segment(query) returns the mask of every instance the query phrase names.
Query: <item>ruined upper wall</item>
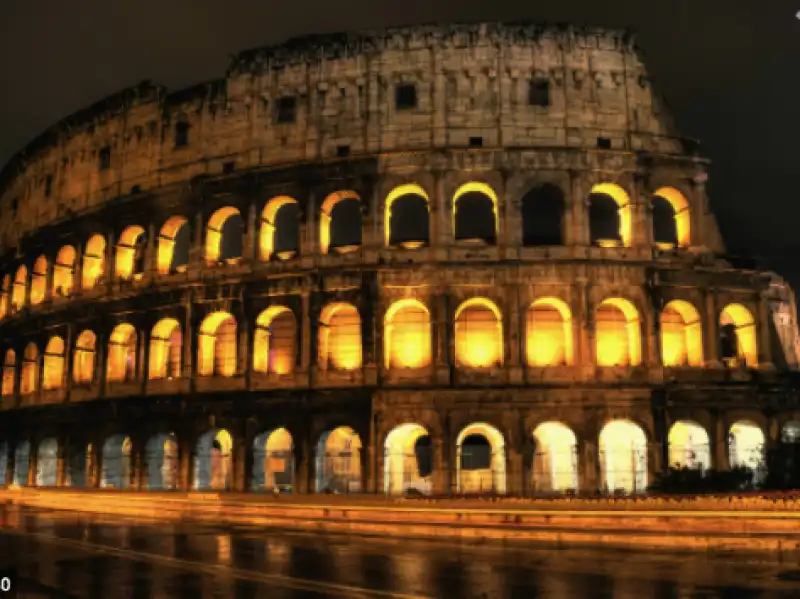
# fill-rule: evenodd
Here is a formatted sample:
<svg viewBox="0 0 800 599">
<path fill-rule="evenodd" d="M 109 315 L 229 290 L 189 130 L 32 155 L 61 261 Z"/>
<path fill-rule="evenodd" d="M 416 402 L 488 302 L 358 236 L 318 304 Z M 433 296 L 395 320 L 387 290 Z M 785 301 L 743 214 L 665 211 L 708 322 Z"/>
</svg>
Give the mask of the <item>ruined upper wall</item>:
<svg viewBox="0 0 800 599">
<path fill-rule="evenodd" d="M 169 94 L 161 87 L 145 83 L 114 95 L 58 123 L 12 159 L 0 174 L 0 246 L 16 246 L 21 235 L 119 196 L 178 183 L 202 174 L 350 155 L 456 147 L 560 147 L 681 154 L 687 151 L 652 88 L 642 58 L 627 31 L 512 24 L 485 24 L 406 27 L 382 31 L 309 37 L 241 53 L 233 59 L 225 79 Z M 398 106 L 398 89 L 405 85 L 415 88 L 416 102 L 410 109 Z M 547 87 L 547 106 L 536 105 L 531 87 Z M 187 144 L 177 143 L 179 127 L 186 133 Z"/>
</svg>

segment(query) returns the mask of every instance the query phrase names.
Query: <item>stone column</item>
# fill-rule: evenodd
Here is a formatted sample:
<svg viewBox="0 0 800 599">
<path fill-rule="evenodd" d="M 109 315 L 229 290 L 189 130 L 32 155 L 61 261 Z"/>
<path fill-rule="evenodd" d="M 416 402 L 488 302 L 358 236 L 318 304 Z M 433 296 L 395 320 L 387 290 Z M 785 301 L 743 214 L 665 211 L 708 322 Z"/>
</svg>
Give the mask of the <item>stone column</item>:
<svg viewBox="0 0 800 599">
<path fill-rule="evenodd" d="M 311 481 L 311 474 L 310 461 L 312 458 L 311 449 L 311 445 L 307 437 L 303 436 L 301 445 L 295 450 L 296 454 L 296 470 L 295 474 L 296 490 L 299 494 L 311 494 L 313 487 L 310 485 Z"/>
<path fill-rule="evenodd" d="M 249 379 L 249 374 L 251 370 L 250 349 L 249 343 L 250 341 L 250 324 L 246 314 L 243 310 L 241 313 L 242 318 L 237 320 L 237 366 L 236 373 L 244 376 Z"/>
<path fill-rule="evenodd" d="M 103 276 L 107 284 L 114 280 L 116 276 L 116 266 L 115 262 L 116 246 L 116 237 L 112 231 L 108 233 L 106 237 L 107 241 L 105 260 L 105 266 Z"/>
<path fill-rule="evenodd" d="M 599 449 L 596 440 L 585 440 L 578 443 L 578 450 L 580 458 L 578 470 L 580 493 L 587 495 L 594 495 L 602 486 L 604 482 L 600 478 Z"/>
<path fill-rule="evenodd" d="M 701 311 L 703 319 L 703 333 L 705 360 L 707 367 L 712 368 L 721 368 L 722 366 L 719 345 L 718 322 L 718 312 L 716 303 L 715 290 L 711 289 L 707 289 L 704 294 L 705 298 L 705 305 L 703 310 Z"/>
<path fill-rule="evenodd" d="M 32 441 L 30 444 L 28 471 L 28 476 L 27 478 L 29 486 L 37 486 L 38 482 L 37 480 L 38 466 L 38 458 L 39 442 Z"/>
<path fill-rule="evenodd" d="M 244 215 L 246 227 L 244 239 L 242 256 L 245 263 L 249 263 L 257 261 L 259 257 L 258 248 L 258 220 L 257 207 L 255 203 L 249 203 L 247 214 Z"/>
<path fill-rule="evenodd" d="M 190 476 L 193 450 L 192 441 L 181 438 L 179 442 L 179 471 L 177 485 L 177 490 L 188 491 L 191 489 L 192 481 Z"/>
<path fill-rule="evenodd" d="M 759 367 L 763 370 L 771 370 L 775 368 L 773 361 L 773 355 L 770 331 L 772 323 L 769 312 L 768 301 L 763 291 L 759 296 L 758 303 L 757 326 L 758 324 L 758 353 Z"/>
<path fill-rule="evenodd" d="M 246 490 L 247 468 L 247 448 L 243 430 L 237 430 L 238 433 L 233 441 L 233 478 L 231 490 L 237 492 L 243 492 Z"/>
<path fill-rule="evenodd" d="M 188 267 L 190 271 L 194 267 L 202 267 L 205 260 L 205 249 L 204 245 L 205 235 L 204 217 L 201 210 L 195 217 L 195 221 L 193 233 L 193 242 L 189 252 Z"/>
<path fill-rule="evenodd" d="M 301 297 L 301 320 L 300 324 L 301 330 L 300 353 L 300 370 L 303 372 L 310 372 L 312 359 L 311 352 L 312 339 L 311 326 L 310 299 L 309 292 L 303 289 Z"/>
<path fill-rule="evenodd" d="M 70 441 L 69 437 L 64 437 L 58 440 L 57 457 L 56 487 L 63 487 L 67 485 L 67 475 L 68 461 L 70 446 Z"/>
<path fill-rule="evenodd" d="M 573 200 L 572 205 L 572 223 L 573 227 L 571 239 L 568 241 L 576 245 L 585 246 L 590 245 L 590 231 L 588 215 L 588 197 L 585 192 L 588 187 L 583 182 L 578 174 L 571 174 L 571 192 Z"/>
<path fill-rule="evenodd" d="M 434 200 L 437 204 L 436 210 L 438 213 L 438 237 L 434 243 L 435 247 L 442 248 L 450 247 L 454 242 L 453 217 L 453 210 L 451 198 L 447 196 L 447 191 L 445 185 L 445 175 L 441 172 L 435 172 L 434 177 L 435 183 Z"/>
<path fill-rule="evenodd" d="M 158 274 L 157 262 L 158 236 L 154 225 L 151 221 L 147 227 L 147 242 L 145 248 L 145 273 Z"/>
<path fill-rule="evenodd" d="M 300 253 L 303 256 L 312 256 L 318 253 L 319 245 L 318 222 L 317 215 L 316 196 L 312 191 L 307 199 L 303 212 L 305 216 L 304 221 L 301 226 Z"/>
<path fill-rule="evenodd" d="M 714 443 L 714 466 L 716 470 L 728 470 L 730 466 L 728 439 L 729 432 L 725 424 L 724 420 L 721 416 L 717 416 L 714 430 L 712 432 L 710 442 Z"/>
<path fill-rule="evenodd" d="M 194 331 L 192 313 L 193 309 L 191 301 L 184 300 L 184 309 L 183 322 L 181 323 L 182 335 L 182 369 L 182 376 L 189 380 L 194 381 L 197 371 L 197 350 L 198 346 L 197 339 L 197 335 L 198 331 Z"/>
</svg>

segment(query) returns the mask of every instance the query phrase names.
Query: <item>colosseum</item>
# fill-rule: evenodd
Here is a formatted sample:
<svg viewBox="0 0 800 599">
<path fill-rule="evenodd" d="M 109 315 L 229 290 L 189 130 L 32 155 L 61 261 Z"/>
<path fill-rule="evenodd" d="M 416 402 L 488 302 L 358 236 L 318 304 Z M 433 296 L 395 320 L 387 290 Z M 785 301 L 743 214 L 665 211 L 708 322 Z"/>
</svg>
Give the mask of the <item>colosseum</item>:
<svg viewBox="0 0 800 599">
<path fill-rule="evenodd" d="M 451 494 L 639 493 L 672 463 L 703 469 L 748 465 L 763 475 L 765 451 L 782 438 L 800 436 L 799 349 L 794 295 L 781 278 L 728 258 L 706 192 L 708 166 L 697 142 L 680 136 L 652 82 L 630 32 L 569 26 L 485 23 L 405 28 L 304 38 L 235 55 L 224 78 L 172 93 L 146 81 L 59 121 L 10 160 L 0 175 L 0 356 L 3 360 L 0 423 L 0 480 L 7 485 L 120 489 Z"/>
</svg>

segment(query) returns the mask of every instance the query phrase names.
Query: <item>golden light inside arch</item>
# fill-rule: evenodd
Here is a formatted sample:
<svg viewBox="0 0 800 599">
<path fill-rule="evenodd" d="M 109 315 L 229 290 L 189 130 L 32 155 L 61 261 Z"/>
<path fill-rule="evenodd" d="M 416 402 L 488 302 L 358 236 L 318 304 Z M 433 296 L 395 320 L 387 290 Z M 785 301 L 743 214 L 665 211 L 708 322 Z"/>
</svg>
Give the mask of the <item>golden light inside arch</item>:
<svg viewBox="0 0 800 599">
<path fill-rule="evenodd" d="M 67 296 L 72 292 L 74 285 L 74 273 L 76 264 L 77 252 L 73 246 L 68 245 L 60 248 L 57 254 L 53 270 L 53 293 L 57 296 Z"/>
<path fill-rule="evenodd" d="M 108 344 L 107 369 L 107 381 L 112 382 L 119 382 L 135 378 L 137 353 L 137 337 L 135 328 L 130 323 L 123 323 L 118 325 L 112 330 Z"/>
<path fill-rule="evenodd" d="M 15 387 L 16 359 L 16 353 L 10 349 L 5 352 L 3 365 L 2 394 L 5 397 L 13 396 Z"/>
<path fill-rule="evenodd" d="M 720 326 L 733 325 L 735 331 L 737 346 L 737 354 L 739 358 L 743 360 L 748 367 L 752 368 L 758 366 L 758 357 L 756 331 L 755 321 L 752 314 L 747 308 L 740 304 L 733 303 L 726 306 L 722 311 L 720 317 Z"/>
<path fill-rule="evenodd" d="M 336 205 L 345 200 L 356 200 L 360 201 L 360 197 L 355 191 L 349 190 L 343 190 L 332 193 L 326 197 L 322 204 L 320 211 L 320 250 L 322 254 L 329 254 L 331 239 L 332 212 Z"/>
<path fill-rule="evenodd" d="M 261 216 L 261 225 L 259 233 L 259 253 L 261 261 L 266 261 L 271 258 L 275 250 L 276 220 L 278 213 L 284 206 L 298 203 L 295 199 L 289 196 L 279 196 L 269 200 L 265 206 Z"/>
<path fill-rule="evenodd" d="M 10 290 L 11 284 L 9 275 L 5 275 L 2 280 L 2 285 L 0 288 L 0 319 L 6 316 L 8 312 L 9 303 L 10 297 Z"/>
<path fill-rule="evenodd" d="M 126 227 L 121 234 L 116 248 L 115 267 L 115 275 L 119 278 L 127 280 L 133 278 L 136 260 L 137 244 L 141 236 L 145 234 L 144 228 L 137 225 Z"/>
<path fill-rule="evenodd" d="M 618 206 L 618 211 L 620 228 L 619 232 L 623 247 L 630 247 L 632 242 L 632 219 L 630 198 L 625 190 L 617 184 L 611 183 L 599 183 L 592 186 L 589 194 L 603 194 L 612 198 Z"/>
<path fill-rule="evenodd" d="M 291 456 L 291 452 L 293 451 L 293 439 L 291 433 L 285 428 L 281 427 L 272 431 L 268 436 L 265 445 L 265 451 L 268 456 L 273 455 L 287 455 L 287 457 Z"/>
<path fill-rule="evenodd" d="M 34 264 L 32 271 L 30 297 L 30 301 L 31 305 L 36 305 L 41 303 L 46 298 L 48 266 L 48 261 L 46 256 L 42 255 L 37 258 Z"/>
<path fill-rule="evenodd" d="M 340 479 L 345 480 L 348 488 L 355 490 L 354 487 L 360 490 L 361 476 L 361 456 L 362 442 L 357 432 L 349 426 L 341 426 L 323 434 L 320 438 L 317 447 L 318 462 L 317 460 L 316 492 L 322 491 L 332 479 Z"/>
<path fill-rule="evenodd" d="M 274 305 L 261 312 L 257 318 L 253 352 L 253 368 L 255 372 L 270 373 L 281 375 L 293 372 L 296 358 L 296 342 L 297 328 L 295 315 L 288 307 L 280 305 Z"/>
<path fill-rule="evenodd" d="M 159 232 L 156 263 L 157 262 L 157 272 L 162 275 L 167 275 L 171 273 L 175 250 L 176 238 L 179 232 L 183 226 L 188 226 L 188 220 L 181 216 L 171 216 L 164 224 Z"/>
<path fill-rule="evenodd" d="M 237 321 L 229 312 L 219 311 L 207 315 L 201 325 L 198 338 L 198 374 L 205 376 L 213 375 L 230 377 L 234 375 L 237 369 Z"/>
<path fill-rule="evenodd" d="M 464 301 L 455 312 L 455 349 L 457 365 L 471 367 L 487 367 L 503 364 L 504 356 L 502 314 L 496 305 L 487 298 L 477 297 Z"/>
<path fill-rule="evenodd" d="M 476 422 L 468 425 L 462 429 L 456 439 L 457 457 L 457 491 L 463 493 L 492 490 L 500 494 L 506 494 L 506 468 L 505 443 L 503 435 L 496 427 L 484 422 Z M 481 436 L 487 441 L 491 449 L 490 467 L 486 469 L 481 469 L 465 471 L 462 467 L 463 443 L 466 438 L 473 435 Z"/>
<path fill-rule="evenodd" d="M 419 439 L 429 435 L 426 428 L 416 423 L 404 423 L 393 428 L 387 436 L 384 445 L 384 492 L 389 495 L 400 495 L 408 488 L 424 489 L 427 485 L 419 470 L 418 457 L 416 453 L 416 445 Z"/>
<path fill-rule="evenodd" d="M 320 363 L 323 368 L 331 367 L 337 370 L 353 370 L 362 367 L 362 340 L 360 315 L 356 307 L 351 304 L 340 302 L 336 302 L 327 305 L 323 308 L 320 318 L 319 339 L 319 353 Z"/>
<path fill-rule="evenodd" d="M 86 245 L 83 258 L 82 273 L 82 289 L 90 289 L 94 288 L 97 282 L 105 274 L 105 263 L 106 241 L 102 235 L 96 234 L 90 238 Z"/>
<path fill-rule="evenodd" d="M 526 356 L 528 365 L 540 367 L 547 366 L 570 365 L 574 363 L 572 320 L 570 309 L 564 301 L 551 297 L 538 299 L 532 303 L 527 313 L 526 332 Z"/>
<path fill-rule="evenodd" d="M 668 201 L 672 207 L 675 213 L 675 221 L 677 236 L 677 242 L 680 247 L 688 247 L 691 243 L 691 216 L 689 203 L 684 195 L 676 189 L 671 187 L 661 187 L 654 192 L 654 195 L 662 198 Z"/>
<path fill-rule="evenodd" d="M 641 327 L 638 311 L 630 301 L 620 298 L 607 298 L 601 302 L 597 309 L 596 316 L 596 360 L 598 366 L 636 366 L 640 364 L 642 359 L 641 346 Z"/>
<path fill-rule="evenodd" d="M 182 353 L 182 338 L 180 322 L 173 318 L 164 318 L 157 322 L 152 329 L 150 342 L 149 369 L 149 376 L 150 380 L 170 378 L 176 378 L 181 376 Z"/>
<path fill-rule="evenodd" d="M 577 440 L 573 431 L 563 423 L 555 421 L 547 421 L 538 425 L 532 434 L 535 450 L 532 473 L 534 488 L 541 492 L 560 492 L 578 489 L 577 446 Z"/>
<path fill-rule="evenodd" d="M 647 438 L 640 426 L 628 420 L 614 420 L 607 423 L 602 429 L 599 436 L 599 444 L 602 478 L 608 490 L 612 492 L 619 490 L 629 493 L 645 491 L 647 486 Z"/>
<path fill-rule="evenodd" d="M 49 339 L 45 349 L 43 365 L 43 388 L 47 390 L 63 388 L 64 384 L 65 354 L 66 347 L 63 338 L 55 336 Z"/>
<path fill-rule="evenodd" d="M 664 308 L 661 313 L 661 342 L 662 364 L 669 367 L 684 366 L 699 367 L 703 366 L 703 351 L 702 324 L 699 313 L 692 304 L 683 300 L 672 300 Z"/>
<path fill-rule="evenodd" d="M 431 346 L 432 342 L 431 333 L 430 316 L 427 308 L 421 301 L 411 298 L 395 301 L 386 312 L 384 320 L 384 359 L 386 368 L 419 368 L 429 365 L 431 361 Z"/>
<path fill-rule="evenodd" d="M 39 352 L 37 346 L 33 343 L 29 343 L 26 347 L 23 354 L 22 370 L 20 381 L 20 393 L 24 395 L 33 393 L 37 390 L 39 374 Z"/>
<path fill-rule="evenodd" d="M 385 246 L 389 248 L 391 239 L 392 227 L 392 206 L 396 200 L 404 196 L 409 195 L 418 196 L 424 198 L 426 202 L 426 209 L 430 215 L 430 200 L 428 195 L 422 187 L 417 184 L 411 183 L 407 183 L 394 188 L 387 196 L 384 203 L 384 230 Z"/>
<path fill-rule="evenodd" d="M 684 420 L 675 422 L 669 430 L 668 441 L 669 467 L 696 468 L 703 471 L 711 467 L 711 457 L 709 437 L 705 429 L 694 421 Z"/>
<path fill-rule="evenodd" d="M 96 336 L 91 330 L 84 330 L 77 338 L 74 351 L 73 378 L 74 382 L 81 384 L 85 384 L 92 383 L 94 379 L 96 347 Z"/>
<path fill-rule="evenodd" d="M 16 309 L 20 309 L 24 307 L 27 293 L 27 279 L 28 271 L 25 265 L 21 265 L 17 270 L 15 275 L 11 298 L 11 304 Z"/>
<path fill-rule="evenodd" d="M 754 422 L 747 420 L 736 421 L 731 427 L 729 434 L 729 461 L 731 467 L 744 466 L 758 472 L 764 464 L 765 452 L 765 435 L 761 428 Z"/>
<path fill-rule="evenodd" d="M 457 189 L 453 196 L 452 205 L 452 229 L 454 236 L 456 231 L 456 216 L 458 204 L 458 200 L 465 195 L 471 193 L 477 193 L 485 196 L 491 200 L 494 219 L 495 238 L 499 238 L 499 200 L 493 188 L 487 184 L 482 182 L 473 181 L 464 184 Z"/>
<path fill-rule="evenodd" d="M 235 215 L 241 217 L 239 210 L 234 207 L 228 206 L 218 209 L 209 219 L 206 228 L 205 257 L 208 262 L 216 262 L 220 260 L 221 252 L 223 227 L 228 219 Z"/>
</svg>

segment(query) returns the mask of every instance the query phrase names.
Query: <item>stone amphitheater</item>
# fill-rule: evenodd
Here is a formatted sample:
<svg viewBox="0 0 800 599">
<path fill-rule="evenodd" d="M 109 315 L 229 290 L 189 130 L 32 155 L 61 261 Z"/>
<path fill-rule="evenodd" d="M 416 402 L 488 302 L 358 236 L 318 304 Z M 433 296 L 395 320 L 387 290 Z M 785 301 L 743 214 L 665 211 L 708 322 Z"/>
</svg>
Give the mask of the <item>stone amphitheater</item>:
<svg viewBox="0 0 800 599">
<path fill-rule="evenodd" d="M 681 137 L 648 75 L 642 54 L 627 31 L 518 23 L 412 27 L 301 38 L 235 55 L 224 78 L 172 93 L 148 81 L 109 97 L 57 123 L 13 157 L 0 174 L 0 357 L 3 361 L 0 421 L 0 484 L 146 490 L 541 495 L 557 493 L 640 493 L 671 463 L 702 469 L 747 465 L 763 476 L 765 451 L 782 438 L 800 438 L 797 310 L 792 292 L 779 276 L 728 258 L 705 190 L 709 163 L 694 140 Z"/>
</svg>

